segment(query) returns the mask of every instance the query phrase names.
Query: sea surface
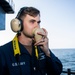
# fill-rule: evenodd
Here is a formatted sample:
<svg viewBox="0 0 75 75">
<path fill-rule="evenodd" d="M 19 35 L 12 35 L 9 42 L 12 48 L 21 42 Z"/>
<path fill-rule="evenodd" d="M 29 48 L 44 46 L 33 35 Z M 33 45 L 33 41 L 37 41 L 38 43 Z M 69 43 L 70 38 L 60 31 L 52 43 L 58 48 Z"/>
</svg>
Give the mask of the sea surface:
<svg viewBox="0 0 75 75">
<path fill-rule="evenodd" d="M 65 70 L 70 69 L 74 71 L 75 71 L 75 49 L 51 49 L 52 52 L 59 58 L 63 65 L 63 69 Z M 63 75 L 65 75 L 64 73 Z M 66 75 L 67 75 L 67 74 L 66 73 Z M 75 75 L 75 74 L 74 73 L 74 75 Z"/>
</svg>

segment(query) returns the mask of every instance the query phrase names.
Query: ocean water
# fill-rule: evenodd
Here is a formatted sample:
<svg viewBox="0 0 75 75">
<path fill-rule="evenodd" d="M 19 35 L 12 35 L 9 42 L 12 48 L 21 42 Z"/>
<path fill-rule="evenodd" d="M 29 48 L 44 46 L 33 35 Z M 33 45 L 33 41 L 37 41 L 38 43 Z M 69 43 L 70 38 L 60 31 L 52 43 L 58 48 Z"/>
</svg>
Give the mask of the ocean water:
<svg viewBox="0 0 75 75">
<path fill-rule="evenodd" d="M 63 65 L 63 69 L 65 70 L 70 69 L 74 71 L 75 73 L 75 49 L 51 49 L 52 52 L 59 58 Z M 65 75 L 64 73 L 63 75 Z M 67 74 L 66 73 L 66 75 L 67 75 Z M 75 75 L 75 74 L 74 73 L 74 75 Z"/>
</svg>

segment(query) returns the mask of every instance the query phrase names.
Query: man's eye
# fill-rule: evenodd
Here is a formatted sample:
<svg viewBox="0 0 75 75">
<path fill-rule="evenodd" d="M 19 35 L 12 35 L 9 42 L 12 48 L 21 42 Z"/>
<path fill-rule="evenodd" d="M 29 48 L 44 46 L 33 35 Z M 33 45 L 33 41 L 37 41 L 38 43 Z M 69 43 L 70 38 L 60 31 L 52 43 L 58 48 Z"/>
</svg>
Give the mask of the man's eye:
<svg viewBox="0 0 75 75">
<path fill-rule="evenodd" d="M 38 23 L 39 25 L 41 21 L 38 21 Z"/>
<path fill-rule="evenodd" d="M 32 20 L 29 22 L 33 23 L 36 21 Z"/>
<path fill-rule="evenodd" d="M 31 23 L 34 23 L 34 21 L 31 21 Z"/>
</svg>

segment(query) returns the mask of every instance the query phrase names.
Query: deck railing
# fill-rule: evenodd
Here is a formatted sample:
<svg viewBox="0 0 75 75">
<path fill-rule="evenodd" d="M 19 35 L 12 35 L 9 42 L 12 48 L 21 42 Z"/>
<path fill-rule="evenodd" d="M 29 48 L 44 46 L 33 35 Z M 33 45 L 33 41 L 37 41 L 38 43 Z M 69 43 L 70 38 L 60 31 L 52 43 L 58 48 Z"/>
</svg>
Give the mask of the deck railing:
<svg viewBox="0 0 75 75">
<path fill-rule="evenodd" d="M 69 67 L 66 71 L 64 68 L 61 74 L 62 75 L 75 75 L 75 70 L 71 70 Z"/>
</svg>

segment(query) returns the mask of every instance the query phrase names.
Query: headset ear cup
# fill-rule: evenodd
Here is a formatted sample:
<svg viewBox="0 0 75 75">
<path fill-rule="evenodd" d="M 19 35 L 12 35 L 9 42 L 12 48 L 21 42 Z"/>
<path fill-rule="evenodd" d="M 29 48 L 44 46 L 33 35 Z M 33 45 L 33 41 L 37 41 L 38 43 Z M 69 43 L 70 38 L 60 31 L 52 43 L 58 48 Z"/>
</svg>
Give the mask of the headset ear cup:
<svg viewBox="0 0 75 75">
<path fill-rule="evenodd" d="M 15 18 L 16 19 L 12 19 L 10 23 L 11 24 L 11 28 L 13 32 L 18 32 L 22 30 L 21 21 L 19 19 Z"/>
<path fill-rule="evenodd" d="M 18 18 L 20 22 L 21 27 L 20 31 L 24 30 L 23 29 L 23 21 L 22 20 Z"/>
</svg>

